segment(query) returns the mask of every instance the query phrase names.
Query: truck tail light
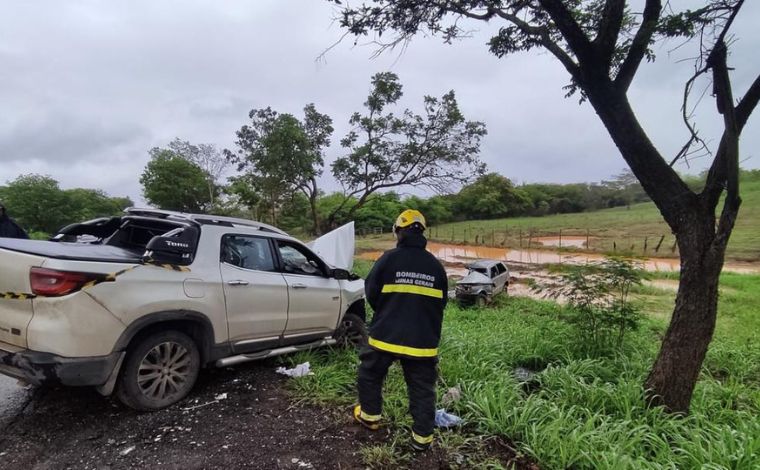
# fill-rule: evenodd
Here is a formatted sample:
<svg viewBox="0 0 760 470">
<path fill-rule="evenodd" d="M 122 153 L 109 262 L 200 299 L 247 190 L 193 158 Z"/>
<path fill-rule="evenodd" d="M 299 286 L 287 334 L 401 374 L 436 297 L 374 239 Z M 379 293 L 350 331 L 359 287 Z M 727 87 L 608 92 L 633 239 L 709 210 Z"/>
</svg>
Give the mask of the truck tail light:
<svg viewBox="0 0 760 470">
<path fill-rule="evenodd" d="M 32 267 L 30 271 L 30 280 L 32 292 L 36 295 L 41 296 L 62 296 L 79 290 L 86 284 L 92 281 L 100 281 L 104 280 L 104 275 L 92 273 L 74 272 L 62 271 L 36 267 Z"/>
</svg>

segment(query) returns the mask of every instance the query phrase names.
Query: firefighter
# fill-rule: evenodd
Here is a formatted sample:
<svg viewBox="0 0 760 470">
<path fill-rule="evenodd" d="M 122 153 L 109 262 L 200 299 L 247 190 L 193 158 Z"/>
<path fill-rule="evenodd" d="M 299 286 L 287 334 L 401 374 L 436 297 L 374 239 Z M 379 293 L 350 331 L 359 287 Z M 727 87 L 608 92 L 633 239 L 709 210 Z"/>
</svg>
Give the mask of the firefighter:
<svg viewBox="0 0 760 470">
<path fill-rule="evenodd" d="M 380 427 L 382 403 L 382 387 L 389 368 L 396 360 L 400 361 L 408 391 L 410 413 L 413 419 L 411 446 L 420 451 L 428 449 L 432 443 L 435 413 L 435 391 L 437 358 L 444 308 L 447 302 L 447 275 L 441 263 L 425 249 L 427 241 L 423 234 L 427 224 L 423 216 L 418 210 L 405 210 L 397 218 L 393 228 L 397 241 L 397 247 L 384 253 L 374 265 L 365 282 L 366 299 L 375 312 L 369 328 L 368 344 L 360 353 L 361 364 L 358 373 L 359 404 L 353 410 L 354 419 L 372 431 Z"/>
<path fill-rule="evenodd" d="M 29 238 L 26 232 L 11 218 L 7 214 L 5 206 L 0 202 L 0 237 L 27 239 Z"/>
</svg>

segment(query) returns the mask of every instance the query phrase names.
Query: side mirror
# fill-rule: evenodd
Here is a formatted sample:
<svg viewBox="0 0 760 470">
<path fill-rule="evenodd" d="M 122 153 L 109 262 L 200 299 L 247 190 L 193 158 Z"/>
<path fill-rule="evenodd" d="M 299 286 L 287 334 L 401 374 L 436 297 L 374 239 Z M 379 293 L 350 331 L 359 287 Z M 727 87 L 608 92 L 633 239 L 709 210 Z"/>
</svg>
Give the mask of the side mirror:
<svg viewBox="0 0 760 470">
<path fill-rule="evenodd" d="M 189 227 L 175 229 L 160 236 L 155 236 L 150 240 L 146 246 L 146 251 L 142 258 L 165 263 L 186 265 L 192 262 L 197 246 L 197 230 Z"/>
<path fill-rule="evenodd" d="M 333 268 L 330 273 L 332 278 L 334 278 L 338 280 L 348 280 L 350 277 L 350 272 L 344 269 L 338 268 Z"/>
</svg>

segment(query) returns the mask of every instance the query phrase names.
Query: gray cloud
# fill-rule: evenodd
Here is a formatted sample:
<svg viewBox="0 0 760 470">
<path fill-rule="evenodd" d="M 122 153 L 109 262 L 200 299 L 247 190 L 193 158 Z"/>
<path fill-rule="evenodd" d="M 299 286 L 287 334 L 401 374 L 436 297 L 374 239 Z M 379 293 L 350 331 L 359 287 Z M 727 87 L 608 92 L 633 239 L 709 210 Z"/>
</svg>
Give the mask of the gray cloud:
<svg viewBox="0 0 760 470">
<path fill-rule="evenodd" d="M 139 1 L 51 0 L 44 2 L 7 2 L 0 26 L 0 184 L 23 173 L 38 172 L 52 175 L 64 186 L 100 187 L 112 194 L 140 199 L 139 175 L 146 164 L 150 147 L 165 145 L 175 137 L 231 148 L 238 128 L 247 122 L 249 109 L 267 107 L 300 115 L 304 104 L 314 102 L 319 110 L 334 117 L 336 131 L 327 161 L 343 154 L 337 143 L 348 130 L 347 117 L 365 101 L 371 74 L 389 69 L 399 74 L 405 90 L 402 106 L 420 110 L 423 94 L 440 95 L 453 88 L 467 118 L 486 122 L 490 133 L 483 142 L 482 157 L 491 168 L 519 182 L 562 182 L 602 180 L 626 166 L 590 106 L 563 97 L 568 74 L 548 54 L 525 54 L 499 59 L 488 53 L 485 43 L 498 25 L 472 24 L 473 38 L 447 46 L 436 38 L 416 38 L 402 55 L 391 53 L 370 60 L 374 48 L 346 40 L 329 51 L 322 62 L 315 58 L 344 34 L 332 20 L 334 7 L 324 0 L 267 1 Z M 631 101 L 656 145 L 667 155 L 674 154 L 687 136 L 679 120 L 680 90 L 691 70 L 688 62 L 678 62 L 694 51 L 668 44 L 659 51 L 656 63 L 643 65 L 631 91 Z M 760 43 L 751 21 L 760 15 L 760 2 L 748 2 L 736 28 L 737 38 L 733 60 L 736 92 L 739 96 L 758 72 L 755 57 Z M 721 124 L 708 98 L 697 110 L 703 135 L 716 142 Z M 744 156 L 756 156 L 760 142 L 757 117 L 751 119 L 741 145 Z M 322 184 L 328 191 L 339 186 L 326 175 Z M 744 163 L 752 168 L 760 166 L 757 156 Z M 695 172 L 707 162 L 696 161 Z"/>
</svg>

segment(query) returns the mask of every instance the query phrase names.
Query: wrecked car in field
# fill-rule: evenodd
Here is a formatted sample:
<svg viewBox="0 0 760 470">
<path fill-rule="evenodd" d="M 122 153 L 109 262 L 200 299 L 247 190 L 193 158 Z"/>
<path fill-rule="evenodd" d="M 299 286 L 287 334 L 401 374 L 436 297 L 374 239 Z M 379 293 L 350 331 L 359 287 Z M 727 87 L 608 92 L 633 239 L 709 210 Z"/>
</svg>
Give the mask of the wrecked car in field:
<svg viewBox="0 0 760 470">
<path fill-rule="evenodd" d="M 485 306 L 492 301 L 494 296 L 502 292 L 506 293 L 508 288 L 509 280 L 509 271 L 505 264 L 501 261 L 493 260 L 479 260 L 465 266 L 468 270 L 467 275 L 457 282 L 455 291 L 457 300 L 462 304 L 469 305 Z"/>
<path fill-rule="evenodd" d="M 331 264 L 295 238 L 274 227 L 245 219 L 132 208 L 124 216 L 99 219 L 66 227 L 49 241 L 0 239 L 0 373 L 34 384 L 58 383 L 75 386 L 95 386 L 102 395 L 114 393 L 124 404 L 139 410 L 156 410 L 170 405 L 187 396 L 203 367 L 222 367 L 366 336 L 363 280 Z"/>
</svg>

